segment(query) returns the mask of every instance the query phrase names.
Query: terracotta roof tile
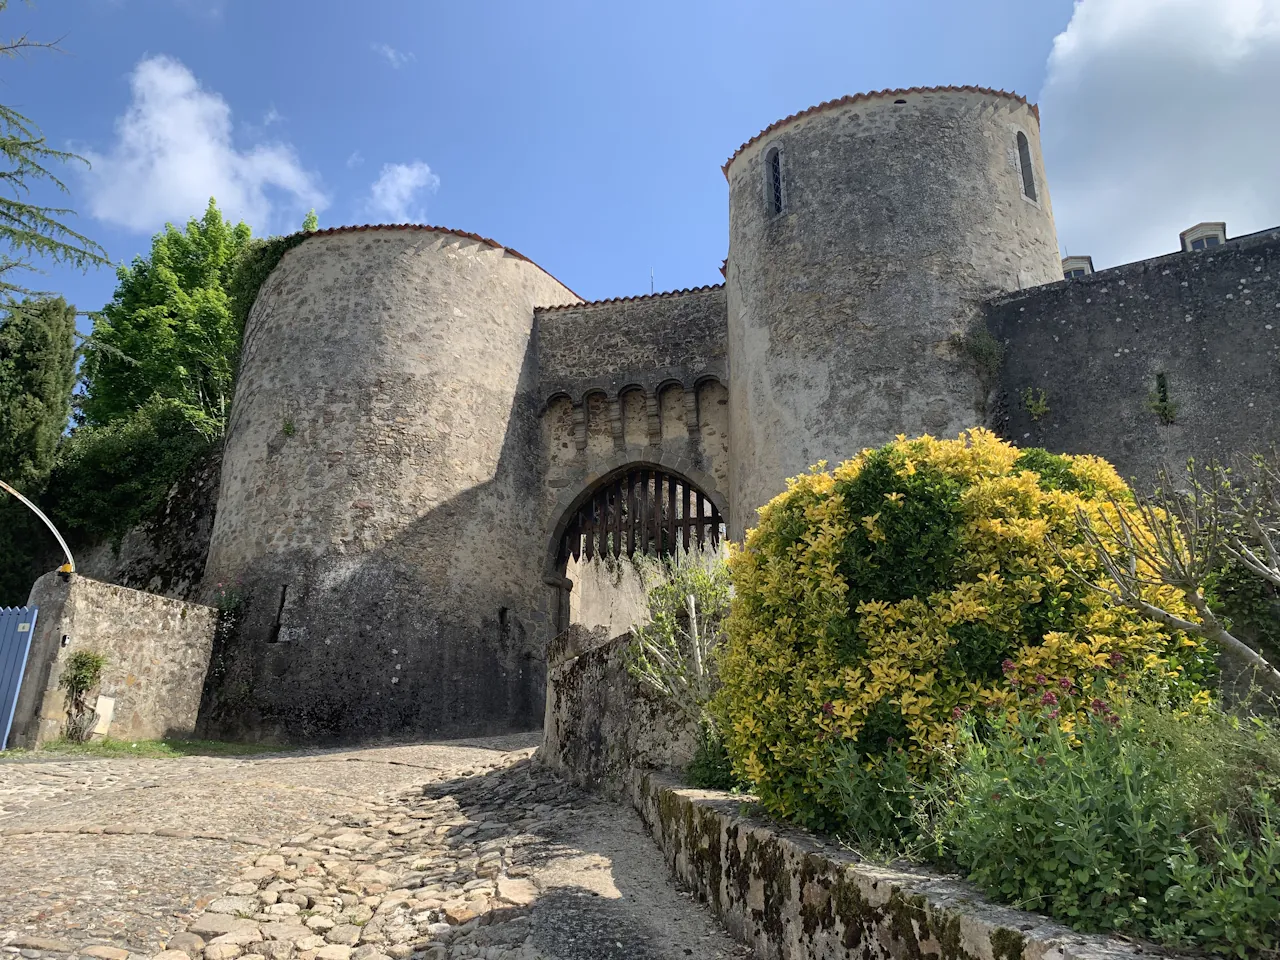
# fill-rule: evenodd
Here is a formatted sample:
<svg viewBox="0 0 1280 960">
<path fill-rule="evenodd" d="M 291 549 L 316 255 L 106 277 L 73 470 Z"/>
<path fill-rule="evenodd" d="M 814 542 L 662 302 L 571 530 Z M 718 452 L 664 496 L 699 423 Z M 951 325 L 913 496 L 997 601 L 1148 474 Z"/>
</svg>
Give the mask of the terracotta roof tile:
<svg viewBox="0 0 1280 960">
<path fill-rule="evenodd" d="M 575 304 L 570 304 L 542 307 L 537 308 L 537 312 L 545 312 L 611 304 L 635 302 L 645 300 L 660 299 L 720 289 L 724 288 L 725 284 L 721 283 L 643 295 L 637 295 L 625 297 L 618 297 Z"/>
<path fill-rule="evenodd" d="M 728 168 L 742 151 L 777 129 L 797 119 L 830 109 L 862 101 L 905 94 L 951 92 L 968 92 L 1010 98 L 1028 106 L 1039 123 L 1038 105 L 1028 103 L 1025 97 L 1013 92 L 971 85 L 958 86 L 941 86 L 888 89 L 854 94 L 823 102 L 800 111 L 775 122 L 741 145 L 723 165 L 722 170 L 727 179 Z"/>
<path fill-rule="evenodd" d="M 413 223 L 401 224 L 373 224 L 340 226 L 321 229 L 308 233 L 316 236 L 369 231 L 389 230 L 420 231 L 454 235 L 482 243 L 494 248 L 502 250 L 516 258 L 532 264 L 554 280 L 575 296 L 579 296 L 537 263 L 521 253 L 494 240 L 471 232 L 453 229 L 441 226 Z"/>
</svg>

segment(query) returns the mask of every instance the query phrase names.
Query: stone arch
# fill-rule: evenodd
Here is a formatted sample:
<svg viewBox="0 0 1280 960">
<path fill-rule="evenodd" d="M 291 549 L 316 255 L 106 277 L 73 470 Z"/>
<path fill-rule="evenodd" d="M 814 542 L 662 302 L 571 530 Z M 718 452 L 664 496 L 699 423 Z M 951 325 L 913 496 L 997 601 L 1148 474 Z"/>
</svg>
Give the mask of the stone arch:
<svg viewBox="0 0 1280 960">
<path fill-rule="evenodd" d="M 564 576 L 564 566 L 561 554 L 561 544 L 568 526 L 582 506 L 600 489 L 630 470 L 658 470 L 682 480 L 705 495 L 720 517 L 727 522 L 728 497 L 722 485 L 717 483 L 716 477 L 699 470 L 682 457 L 672 457 L 654 448 L 652 456 L 637 460 L 621 453 L 602 463 L 581 488 L 563 493 L 552 510 L 554 523 L 548 532 L 547 545 L 543 566 L 543 580 L 549 585 L 567 592 L 572 586 Z"/>
</svg>

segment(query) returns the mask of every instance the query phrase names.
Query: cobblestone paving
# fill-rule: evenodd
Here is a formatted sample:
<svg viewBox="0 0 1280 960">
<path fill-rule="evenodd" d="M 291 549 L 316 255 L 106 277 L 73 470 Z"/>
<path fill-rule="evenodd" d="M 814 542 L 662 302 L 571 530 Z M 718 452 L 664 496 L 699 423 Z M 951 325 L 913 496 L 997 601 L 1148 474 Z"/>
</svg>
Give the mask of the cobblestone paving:
<svg viewBox="0 0 1280 960">
<path fill-rule="evenodd" d="M 0 958 L 87 957 L 109 960 L 159 956 L 166 960 L 414 960 L 475 957 L 491 960 L 580 960 L 745 957 L 702 908 L 672 887 L 660 855 L 631 811 L 573 789 L 532 760 L 535 735 L 421 745 L 241 758 L 50 760 L 28 758 L 0 763 Z"/>
</svg>

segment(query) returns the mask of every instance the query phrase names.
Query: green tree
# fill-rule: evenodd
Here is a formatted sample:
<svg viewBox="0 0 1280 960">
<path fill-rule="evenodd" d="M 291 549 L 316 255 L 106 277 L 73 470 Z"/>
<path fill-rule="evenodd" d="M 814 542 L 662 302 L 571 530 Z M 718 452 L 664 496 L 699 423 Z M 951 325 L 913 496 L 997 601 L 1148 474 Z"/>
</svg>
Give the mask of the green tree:
<svg viewBox="0 0 1280 960">
<path fill-rule="evenodd" d="M 136 257 L 131 265 L 118 267 L 118 285 L 112 300 L 95 320 L 93 335 L 86 344 L 84 368 L 85 394 L 80 410 L 83 423 L 100 426 L 127 417 L 154 398 L 173 400 L 218 422 L 224 422 L 229 407 L 241 333 L 228 291 L 240 257 L 251 241 L 251 229 L 242 222 L 234 225 L 223 217 L 212 197 L 202 219 L 190 219 L 183 230 L 170 224 L 153 237 L 150 257 Z"/>
<path fill-rule="evenodd" d="M 70 414 L 71 394 L 75 381 L 75 310 L 59 298 L 23 302 L 10 309 L 0 322 L 0 477 L 32 498 L 39 495 L 45 486 Z M 0 606 L 25 604 L 33 579 L 56 563 L 57 547 L 47 530 L 21 502 L 0 492 Z"/>
<path fill-rule="evenodd" d="M 319 228 L 318 217 L 314 208 L 312 208 L 305 217 L 301 228 L 303 232 L 316 232 Z"/>
<path fill-rule="evenodd" d="M 0 297 L 11 302 L 19 296 L 33 292 L 15 280 L 14 272 L 31 268 L 30 258 L 38 257 L 83 268 L 107 263 L 105 250 L 66 224 L 66 218 L 73 214 L 70 209 L 31 202 L 32 185 L 51 186 L 66 194 L 67 186 L 52 170 L 55 165 L 70 162 L 88 163 L 84 159 L 72 153 L 52 148 L 33 120 L 11 107 L 0 104 L 0 179 L 6 189 L 0 191 L 0 247 L 6 251 L 0 254 Z M 53 45 L 32 40 L 23 35 L 0 44 L 0 56 L 17 58 L 34 49 L 52 49 Z M 8 0 L 0 0 L 0 13 L 8 8 Z"/>
<path fill-rule="evenodd" d="M 76 381 L 75 309 L 58 298 L 22 302 L 0 322 L 0 477 L 31 495 L 38 492 L 53 466 L 58 445 L 70 417 L 72 391 Z"/>
</svg>

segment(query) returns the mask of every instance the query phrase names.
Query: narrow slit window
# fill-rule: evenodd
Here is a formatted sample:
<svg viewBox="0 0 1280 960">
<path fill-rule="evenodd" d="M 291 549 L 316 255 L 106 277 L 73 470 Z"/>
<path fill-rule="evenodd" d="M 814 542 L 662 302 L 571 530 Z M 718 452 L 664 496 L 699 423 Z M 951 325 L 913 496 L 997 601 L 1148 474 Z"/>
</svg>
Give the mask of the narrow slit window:
<svg viewBox="0 0 1280 960">
<path fill-rule="evenodd" d="M 1016 140 L 1019 162 L 1022 178 L 1024 196 L 1032 200 L 1037 200 L 1033 167 L 1028 139 L 1024 133 L 1018 132 Z"/>
<path fill-rule="evenodd" d="M 781 160 L 779 148 L 773 147 L 766 156 L 766 164 L 767 178 L 766 191 L 769 215 L 776 215 L 782 212 L 783 206 L 783 190 Z"/>
<path fill-rule="evenodd" d="M 283 615 L 288 595 L 288 585 L 282 585 L 280 589 L 280 593 L 277 613 L 268 638 L 268 643 L 274 643 L 279 642 L 282 625 Z"/>
</svg>

